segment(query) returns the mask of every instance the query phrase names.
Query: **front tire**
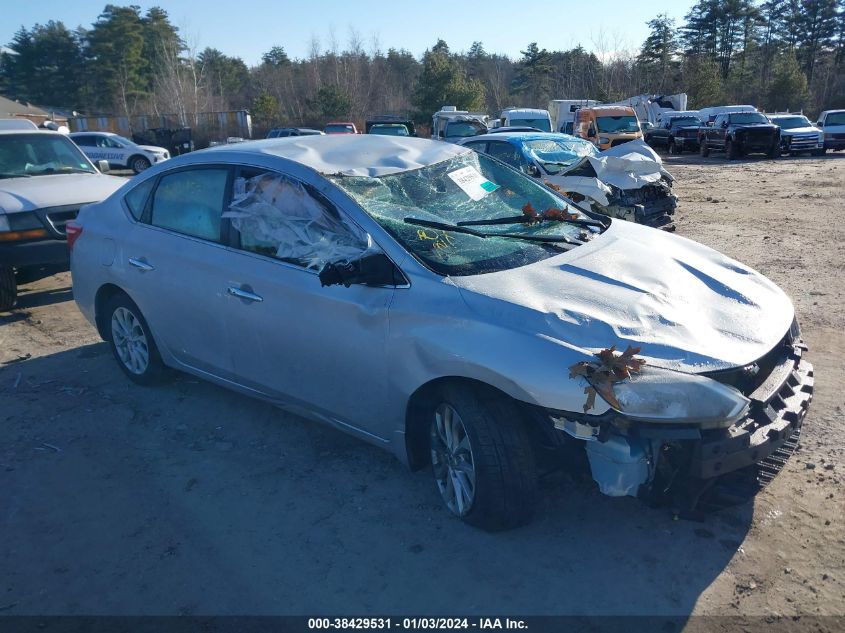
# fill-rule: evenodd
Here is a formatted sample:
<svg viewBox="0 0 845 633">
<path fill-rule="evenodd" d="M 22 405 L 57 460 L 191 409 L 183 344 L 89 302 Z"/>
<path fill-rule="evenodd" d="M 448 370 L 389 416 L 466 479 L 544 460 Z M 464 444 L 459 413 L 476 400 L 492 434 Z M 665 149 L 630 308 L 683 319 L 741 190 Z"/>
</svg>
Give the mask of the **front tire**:
<svg viewBox="0 0 845 633">
<path fill-rule="evenodd" d="M 728 138 L 725 142 L 725 152 L 728 160 L 734 160 L 739 157 L 739 149 L 735 142 Z"/>
<path fill-rule="evenodd" d="M 778 158 L 781 154 L 781 148 L 779 143 L 774 143 L 767 153 L 767 157 L 770 159 L 774 159 Z M 795 156 L 798 154 L 795 152 L 790 152 L 790 155 Z"/>
<path fill-rule="evenodd" d="M 149 385 L 159 381 L 164 375 L 166 370 L 148 326 L 139 309 L 129 297 L 123 294 L 119 294 L 110 300 L 105 311 L 106 334 L 114 356 L 123 372 L 133 381 L 139 384 Z"/>
<path fill-rule="evenodd" d="M 701 157 L 705 158 L 709 156 L 710 152 L 710 149 L 706 143 L 706 141 L 702 139 L 700 143 L 699 152 Z"/>
<path fill-rule="evenodd" d="M 682 154 L 683 150 L 681 146 L 673 139 L 669 144 L 669 153 L 673 155 L 678 155 Z"/>
<path fill-rule="evenodd" d="M 537 489 L 537 473 L 533 446 L 517 405 L 507 397 L 487 388 L 449 385 L 440 390 L 432 400 L 429 429 L 432 470 L 437 488 L 448 509 L 468 524 L 489 531 L 508 529 L 528 523 L 533 516 Z"/>
<path fill-rule="evenodd" d="M 17 284 L 14 269 L 8 266 L 0 266 L 0 311 L 6 311 L 10 310 L 16 305 L 17 299 Z"/>
<path fill-rule="evenodd" d="M 134 156 L 130 161 L 130 167 L 137 175 L 151 166 L 150 161 L 146 158 L 142 156 Z"/>
</svg>

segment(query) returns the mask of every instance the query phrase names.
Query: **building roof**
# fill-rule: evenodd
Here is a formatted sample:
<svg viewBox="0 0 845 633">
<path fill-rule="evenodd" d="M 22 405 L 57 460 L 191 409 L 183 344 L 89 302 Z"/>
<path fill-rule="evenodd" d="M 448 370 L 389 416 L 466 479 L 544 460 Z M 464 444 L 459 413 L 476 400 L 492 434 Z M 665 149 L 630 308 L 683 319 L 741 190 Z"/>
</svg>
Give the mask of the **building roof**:
<svg viewBox="0 0 845 633">
<path fill-rule="evenodd" d="M 23 104 L 13 100 L 0 96 L 0 116 L 17 115 L 31 115 L 48 117 L 51 115 L 46 111 L 30 104 Z"/>
</svg>

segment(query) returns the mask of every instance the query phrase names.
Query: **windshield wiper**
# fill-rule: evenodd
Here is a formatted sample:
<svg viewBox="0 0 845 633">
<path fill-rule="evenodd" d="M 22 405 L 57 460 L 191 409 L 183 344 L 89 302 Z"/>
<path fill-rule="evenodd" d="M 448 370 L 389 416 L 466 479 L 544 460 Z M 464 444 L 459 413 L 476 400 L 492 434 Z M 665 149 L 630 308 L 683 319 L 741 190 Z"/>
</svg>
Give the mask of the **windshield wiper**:
<svg viewBox="0 0 845 633">
<path fill-rule="evenodd" d="M 36 170 L 31 170 L 31 175 L 40 175 L 68 173 L 95 173 L 90 170 L 82 169 L 74 167 L 62 167 L 58 168 L 52 167 Z"/>
<path fill-rule="evenodd" d="M 445 223 L 410 217 L 406 217 L 403 221 L 408 224 L 447 231 L 472 235 L 479 238 L 500 237 L 515 239 L 520 239 L 530 241 L 552 243 L 565 243 L 573 245 L 581 245 L 585 242 L 578 241 L 565 236 L 548 236 L 530 235 L 507 233 L 486 233 L 469 228 L 462 223 L 454 224 Z"/>
<path fill-rule="evenodd" d="M 32 177 L 28 174 L 20 173 L 0 173 L 0 179 L 13 178 L 27 178 Z"/>
<path fill-rule="evenodd" d="M 479 226 L 509 224 L 528 224 L 536 222 L 551 221 L 564 222 L 577 225 L 594 226 L 607 230 L 607 225 L 598 220 L 592 220 L 576 218 L 574 219 L 560 220 L 544 219 L 540 217 L 532 218 L 524 215 L 507 217 L 464 221 L 458 222 L 457 225 L 462 227 L 471 226 Z"/>
</svg>

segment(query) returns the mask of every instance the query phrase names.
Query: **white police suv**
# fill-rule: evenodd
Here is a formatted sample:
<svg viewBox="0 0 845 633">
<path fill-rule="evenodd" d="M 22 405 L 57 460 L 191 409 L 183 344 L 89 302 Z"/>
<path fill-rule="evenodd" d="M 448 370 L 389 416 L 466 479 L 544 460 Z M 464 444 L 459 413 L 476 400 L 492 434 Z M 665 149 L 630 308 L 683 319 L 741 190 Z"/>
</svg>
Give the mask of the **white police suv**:
<svg viewBox="0 0 845 633">
<path fill-rule="evenodd" d="M 118 169 L 132 169 L 136 174 L 155 164 L 171 158 L 169 152 L 164 148 L 155 146 L 139 145 L 128 139 L 117 134 L 106 132 L 79 132 L 70 134 L 70 138 L 75 142 L 92 161 L 106 160 L 111 168 Z"/>
</svg>

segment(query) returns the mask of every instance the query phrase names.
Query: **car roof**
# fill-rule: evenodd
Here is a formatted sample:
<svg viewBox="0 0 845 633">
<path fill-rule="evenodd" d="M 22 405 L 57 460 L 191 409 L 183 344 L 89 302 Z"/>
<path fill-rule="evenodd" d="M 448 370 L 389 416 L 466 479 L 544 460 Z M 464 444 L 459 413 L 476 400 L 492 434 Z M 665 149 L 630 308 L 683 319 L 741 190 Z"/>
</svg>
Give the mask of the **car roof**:
<svg viewBox="0 0 845 633">
<path fill-rule="evenodd" d="M 237 162 L 258 155 L 287 159 L 302 164 L 324 175 L 372 176 L 377 177 L 418 169 L 470 152 L 468 148 L 453 144 L 411 137 L 371 135 L 317 135 L 311 136 L 276 138 L 244 142 L 234 145 L 222 145 L 193 153 L 208 155 L 213 153 L 221 158 Z"/>
<path fill-rule="evenodd" d="M 468 137 L 464 142 L 480 140 L 501 140 L 512 141 L 516 143 L 535 140 L 558 140 L 573 141 L 581 143 L 589 143 L 589 141 L 571 135 L 560 133 L 539 132 L 505 132 L 484 134 L 472 137 Z"/>
<path fill-rule="evenodd" d="M 67 137 L 68 135 L 64 133 L 40 128 L 34 128 L 30 129 L 0 129 L 0 135 L 19 135 L 28 134 L 49 135 Z"/>
</svg>

